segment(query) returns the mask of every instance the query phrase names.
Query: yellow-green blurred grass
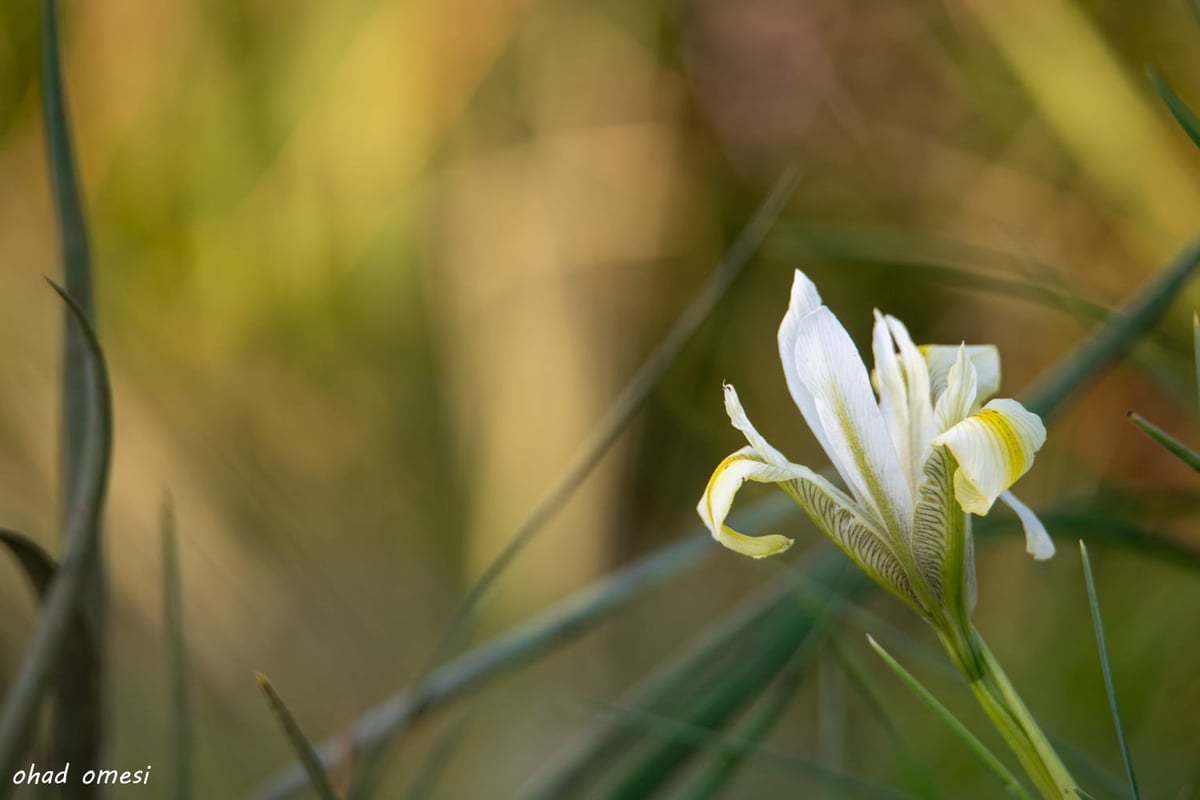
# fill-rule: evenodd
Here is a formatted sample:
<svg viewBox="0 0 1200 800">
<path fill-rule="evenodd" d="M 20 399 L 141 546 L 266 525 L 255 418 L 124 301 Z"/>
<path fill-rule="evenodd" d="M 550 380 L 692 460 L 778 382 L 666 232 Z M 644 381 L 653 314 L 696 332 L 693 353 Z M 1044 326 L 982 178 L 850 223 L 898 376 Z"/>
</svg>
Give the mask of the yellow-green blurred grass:
<svg viewBox="0 0 1200 800">
<path fill-rule="evenodd" d="M 1186 8 L 1129 22 L 1112 9 L 1081 14 L 1068 3 L 1030 4 L 1010 27 L 977 3 L 950 6 L 948 20 L 921 6 L 746 3 L 720 14 L 710 2 L 672 16 L 637 4 L 376 2 L 336 4 L 66 4 L 66 53 L 77 145 L 94 228 L 101 319 L 116 382 L 118 438 L 107 550 L 112 570 L 117 760 L 164 759 L 157 505 L 164 485 L 177 497 L 204 797 L 246 788 L 288 758 L 248 681 L 255 668 L 281 682 L 304 729 L 319 737 L 413 677 L 463 588 L 561 468 L 611 397 L 719 255 L 726 235 L 778 161 L 799 155 L 804 176 L 796 216 L 894 224 L 1044 256 L 1071 291 L 1114 305 L 1190 234 L 1198 158 L 1139 76 L 1143 57 L 1166 65 L 1185 99 L 1198 83 Z M 504 585 L 486 629 L 494 630 L 691 523 L 691 508 L 713 458 L 735 445 L 719 408 L 719 381 L 734 380 L 798 461 L 824 460 L 797 426 L 771 347 L 791 264 L 766 263 L 744 281 L 662 387 L 641 423 Z M 0 515 L 48 543 L 52 528 L 57 308 L 39 276 L 55 270 L 55 248 L 32 73 L 8 67 L 30 53 L 26 12 L 9 6 L 0 29 L 0 386 Z M 576 699 L 612 696 L 762 575 L 724 560 L 484 698 L 465 736 L 446 796 L 520 785 L 550 749 L 591 720 Z M 1096 552 L 1117 681 L 1134 681 L 1127 712 L 1133 749 L 1168 786 L 1186 772 L 1167 745 L 1181 740 L 1182 712 L 1200 702 L 1185 676 L 1198 655 L 1176 646 L 1195 581 L 1159 566 Z M 983 624 L 1034 706 L 1063 709 L 1064 728 L 1104 753 L 1102 696 L 1064 699 L 1092 662 L 1080 584 L 1073 563 L 1037 568 L 1009 557 L 1010 543 L 980 566 L 984 588 L 1023 587 L 1013 607 L 982 606 Z M 903 315 L 922 339 L 996 341 L 1004 354 L 1006 386 L 1017 390 L 1082 334 L 1079 324 L 1023 303 L 896 286 L 898 276 L 825 269 L 830 299 L 863 343 L 872 304 Z M 1121 422 L 1131 406 L 1196 442 L 1195 416 L 1131 370 L 1118 370 L 1061 419 L 1030 482 L 1034 498 L 1090 489 L 1102 475 L 1144 486 L 1190 486 L 1191 478 Z M 11 567 L 0 565 L 5 677 L 34 611 Z M 781 726 L 777 745 L 808 741 L 804 700 Z M 1070 652 L 1063 669 L 1040 668 L 1036 652 Z M 1027 631 L 1016 624 L 1039 617 L 1033 597 L 1056 612 Z"/>
</svg>

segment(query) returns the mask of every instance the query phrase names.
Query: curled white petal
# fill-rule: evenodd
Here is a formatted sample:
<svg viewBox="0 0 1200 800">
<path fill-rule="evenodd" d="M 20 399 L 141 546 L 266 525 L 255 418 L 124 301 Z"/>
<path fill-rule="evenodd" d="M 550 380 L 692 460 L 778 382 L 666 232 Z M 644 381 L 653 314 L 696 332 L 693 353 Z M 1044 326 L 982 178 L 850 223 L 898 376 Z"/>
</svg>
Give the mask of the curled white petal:
<svg viewBox="0 0 1200 800">
<path fill-rule="evenodd" d="M 978 515 L 986 515 L 997 498 L 1029 469 L 1036 453 L 1045 441 L 1045 429 L 1039 417 L 1028 411 L 1017 400 L 999 399 L 990 402 L 980 411 L 955 425 L 937 437 L 932 444 L 949 448 L 958 462 L 954 483 L 956 499 L 965 511 Z"/>
<path fill-rule="evenodd" d="M 1006 491 L 1001 494 L 999 499 L 1011 508 L 1018 516 L 1024 529 L 1026 540 L 1026 551 L 1037 560 L 1047 560 L 1055 554 L 1055 546 L 1042 522 L 1031 509 L 1010 492 Z"/>
<path fill-rule="evenodd" d="M 697 508 L 700 517 L 715 539 L 730 550 L 755 558 L 762 558 L 784 552 L 792 546 L 794 540 L 780 535 L 745 536 L 724 524 L 738 490 L 748 480 L 771 483 L 788 480 L 788 470 L 761 461 L 752 447 L 746 447 L 725 458 L 713 473 Z"/>
</svg>

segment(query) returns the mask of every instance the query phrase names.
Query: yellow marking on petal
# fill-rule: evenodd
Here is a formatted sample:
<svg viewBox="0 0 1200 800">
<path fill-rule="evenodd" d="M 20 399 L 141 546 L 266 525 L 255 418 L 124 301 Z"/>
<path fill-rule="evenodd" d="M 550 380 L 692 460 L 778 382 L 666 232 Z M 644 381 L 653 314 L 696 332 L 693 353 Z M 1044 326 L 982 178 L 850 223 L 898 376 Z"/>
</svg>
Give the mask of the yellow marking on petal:
<svg viewBox="0 0 1200 800">
<path fill-rule="evenodd" d="M 1014 428 L 1011 420 L 998 410 L 986 408 L 976 413 L 975 418 L 985 425 L 1000 439 L 1007 457 L 1006 461 L 1009 467 L 1009 472 L 1007 484 L 1010 485 L 1023 475 L 1028 467 L 1027 461 L 1032 461 L 1032 454 L 1029 454 L 1020 436 Z"/>
<path fill-rule="evenodd" d="M 771 469 L 776 469 L 751 453 L 738 452 L 724 458 L 714 471 L 704 492 L 702 518 L 716 540 L 729 549 L 740 554 L 759 559 L 782 553 L 792 546 L 793 540 L 777 534 L 758 536 L 749 536 L 738 532 L 723 523 L 729 508 L 724 508 L 719 516 L 714 508 L 714 492 L 721 483 L 722 475 L 732 467 L 742 462 L 750 462 Z M 753 476 L 741 476 L 730 497 L 730 504 L 742 482 Z"/>
<path fill-rule="evenodd" d="M 765 558 L 782 553 L 789 549 L 794 543 L 792 539 L 776 534 L 771 534 L 760 536 L 748 536 L 740 533 L 727 526 L 722 526 L 722 536 L 718 539 L 722 545 L 738 553 L 756 559 Z"/>
</svg>

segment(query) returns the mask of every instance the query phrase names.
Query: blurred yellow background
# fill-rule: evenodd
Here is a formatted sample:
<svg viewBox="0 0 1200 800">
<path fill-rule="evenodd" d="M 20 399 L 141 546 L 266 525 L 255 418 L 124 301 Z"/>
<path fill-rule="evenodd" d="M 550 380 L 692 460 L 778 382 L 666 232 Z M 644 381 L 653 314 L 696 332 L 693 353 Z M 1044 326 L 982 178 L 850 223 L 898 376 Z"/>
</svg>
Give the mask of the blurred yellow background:
<svg viewBox="0 0 1200 800">
<path fill-rule="evenodd" d="M 799 463 L 824 464 L 785 391 L 773 340 L 794 266 L 808 270 L 860 344 L 876 305 L 903 318 L 920 341 L 999 343 L 1008 394 L 1015 394 L 1084 334 L 1085 325 L 1043 305 L 941 287 L 893 268 L 856 268 L 797 257 L 797 223 L 861 223 L 959 239 L 1014 254 L 1011 270 L 1114 307 L 1195 233 L 1200 213 L 1200 158 L 1143 78 L 1143 64 L 1159 64 L 1185 97 L 1200 97 L 1199 29 L 1185 5 L 1041 0 L 892 3 L 683 0 L 674 3 L 384 0 L 172 3 L 68 0 L 63 7 L 65 72 L 97 270 L 99 324 L 116 382 L 117 442 L 105 548 L 112 573 L 113 762 L 162 764 L 165 704 L 157 518 L 166 490 L 178 507 L 203 798 L 243 794 L 290 758 L 251 681 L 254 669 L 268 673 L 310 733 L 322 738 L 415 678 L 461 597 L 580 446 L 611 401 L 696 290 L 785 163 L 798 165 L 800 188 L 764 253 L 669 372 L 633 428 L 503 580 L 487 605 L 482 635 L 499 631 L 696 525 L 694 503 L 717 459 L 739 444 L 721 409 L 720 381 L 736 382 L 753 419 Z M 54 545 L 59 306 L 41 278 L 59 271 L 38 101 L 36 4 L 4 3 L 0 18 L 0 522 Z M 471 700 L 468 729 L 439 797 L 512 796 L 571 737 L 601 717 L 589 703 L 614 697 L 727 605 L 780 568 L 721 555 L 578 642 Z M 1191 638 L 1200 589 L 1191 574 L 1101 549 L 1095 556 L 1132 743 L 1160 797 L 1195 782 L 1200 649 Z M 1014 536 L 981 551 L 979 623 L 1049 726 L 1115 766 L 1075 551 L 1067 545 L 1050 565 L 1027 563 Z M 1061 416 L 1021 495 L 1042 509 L 1112 481 L 1135 488 L 1194 487 L 1194 477 L 1124 423 L 1130 407 L 1197 441 L 1187 355 L 1146 352 L 1175 382 L 1121 367 Z M 0 683 L 11 675 L 36 610 L 18 570 L 0 561 Z M 772 745 L 805 756 L 815 752 L 811 690 L 777 730 Z M 453 711 L 406 740 L 384 786 L 401 787 Z M 781 796 L 791 782 L 752 768 L 730 796 Z M 959 757 L 924 714 L 912 708 L 913 724 L 930 730 L 929 758 Z M 1186 342 L 1193 291 L 1161 327 Z M 848 744 L 848 763 L 871 763 L 867 733 Z M 872 606 L 922 637 L 920 626 L 883 599 Z M 1186 519 L 1157 528 L 1200 546 Z M 791 531 L 809 545 L 818 535 L 797 518 Z"/>
</svg>

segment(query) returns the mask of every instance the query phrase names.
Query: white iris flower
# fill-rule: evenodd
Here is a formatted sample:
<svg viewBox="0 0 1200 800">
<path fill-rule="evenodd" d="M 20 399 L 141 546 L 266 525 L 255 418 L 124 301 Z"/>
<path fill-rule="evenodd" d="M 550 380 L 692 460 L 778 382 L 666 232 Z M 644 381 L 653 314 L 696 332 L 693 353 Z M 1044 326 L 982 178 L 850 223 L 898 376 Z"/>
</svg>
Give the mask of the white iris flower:
<svg viewBox="0 0 1200 800">
<path fill-rule="evenodd" d="M 801 506 L 816 525 L 868 575 L 927 618 L 942 618 L 941 611 L 953 610 L 961 620 L 975 603 L 974 559 L 969 515 L 985 515 L 999 498 L 1017 513 L 1025 529 L 1028 552 L 1038 560 L 1052 557 L 1055 547 L 1033 512 L 1006 490 L 1030 468 L 1046 434 L 1041 419 L 1013 399 L 988 399 L 999 389 L 1000 359 L 994 346 L 915 346 L 901 321 L 876 311 L 873 338 L 875 372 L 870 376 L 848 333 L 821 300 L 813 283 L 798 270 L 777 340 L 788 387 L 805 420 L 849 490 L 843 491 L 810 469 L 790 462 L 758 433 L 748 419 L 732 386 L 725 386 L 725 406 L 733 425 L 744 434 L 749 444 L 723 460 L 712 475 L 697 511 L 716 539 L 731 550 L 759 559 L 788 550 L 793 540 L 778 535 L 746 536 L 724 525 L 735 495 L 746 480 L 778 484 Z"/>
</svg>

